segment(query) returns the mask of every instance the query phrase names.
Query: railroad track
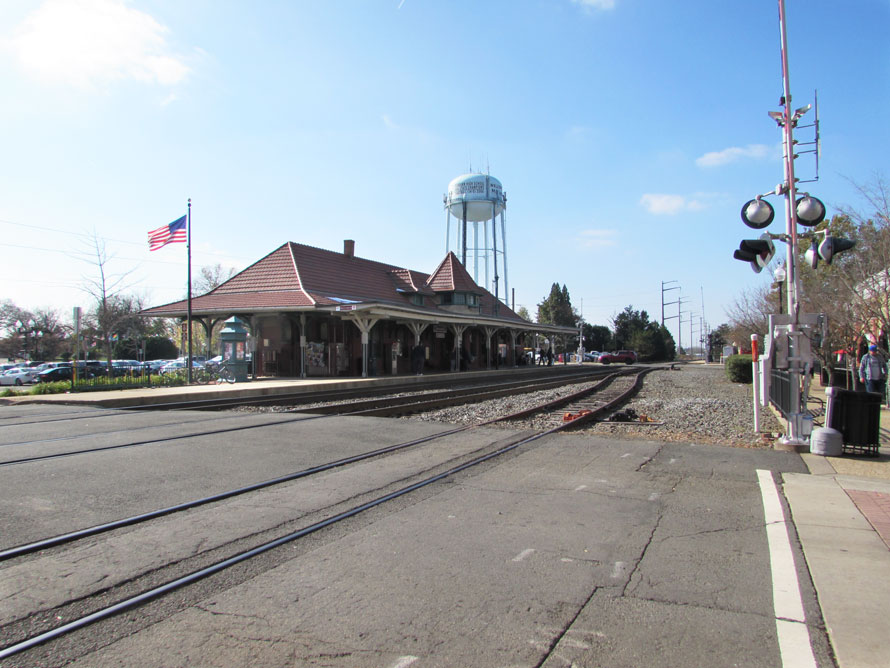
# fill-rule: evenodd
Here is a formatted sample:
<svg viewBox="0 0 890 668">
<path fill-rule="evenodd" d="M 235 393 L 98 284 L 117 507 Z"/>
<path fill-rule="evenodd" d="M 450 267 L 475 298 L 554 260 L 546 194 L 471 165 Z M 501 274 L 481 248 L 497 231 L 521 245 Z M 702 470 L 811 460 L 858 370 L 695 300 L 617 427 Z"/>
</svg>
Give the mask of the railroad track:
<svg viewBox="0 0 890 668">
<path fill-rule="evenodd" d="M 359 493 L 349 492 L 341 501 L 312 513 L 318 518 L 308 523 L 292 519 L 235 540 L 224 541 L 204 554 L 170 555 L 163 568 L 150 567 L 143 573 L 123 573 L 118 582 L 107 582 L 91 592 L 81 592 L 72 600 L 55 600 L 50 608 L 19 616 L 3 624 L 0 660 L 5 660 L 156 599 L 222 572 L 234 566 L 273 552 L 277 547 L 292 543 L 389 502 L 485 464 L 534 441 L 597 419 L 628 399 L 639 388 L 647 369 L 626 380 L 613 373 L 582 391 L 539 406 L 537 412 L 546 414 L 553 425 L 535 434 L 497 438 L 479 447 L 446 455 L 444 459 L 417 473 L 407 483 L 400 477 L 389 485 Z M 51 538 L 28 545 L 7 549 L 0 553 L 0 561 L 14 562 L 8 568 L 26 572 L 30 563 L 26 557 L 42 559 L 41 551 L 56 548 L 45 556 L 49 562 L 59 563 L 64 570 L 70 570 L 58 548 L 70 549 L 85 538 L 109 533 L 180 512 L 206 506 L 326 471 L 405 450 L 497 422 L 528 418 L 528 410 L 472 425 L 445 430 L 425 438 L 377 449 L 277 478 L 202 499 Z M 554 414 L 590 410 L 574 420 L 555 420 Z M 96 605 L 96 600 L 112 598 L 113 603 Z M 88 552 L 103 549 L 97 545 L 82 548 Z M 155 581 L 165 573 L 171 575 L 158 585 Z M 55 618 L 72 620 L 61 624 L 54 623 Z M 82 562 L 84 555 L 80 554 L 73 560 Z M 360 503 L 352 502 L 358 495 Z M 578 409 L 583 404 L 591 408 Z"/>
<path fill-rule="evenodd" d="M 401 396 L 389 393 L 385 396 L 369 399 L 343 400 L 344 392 L 320 393 L 314 397 L 321 402 L 324 397 L 335 398 L 334 402 L 299 408 L 288 408 L 275 401 L 272 405 L 283 409 L 275 412 L 283 417 L 256 424 L 240 424 L 196 430 L 188 429 L 191 425 L 205 423 L 217 425 L 220 418 L 187 419 L 181 423 L 187 431 L 161 437 L 147 437 L 121 443 L 4 459 L 0 459 L 0 467 L 40 462 L 49 460 L 167 443 L 205 436 L 220 436 L 312 419 L 341 415 L 390 417 L 432 410 L 444 407 L 484 401 L 495 398 L 561 387 L 568 383 L 580 383 L 599 379 L 615 373 L 607 370 L 594 370 L 547 378 L 525 377 L 514 380 L 446 390 L 438 390 Z M 25 446 L 72 441 L 94 437 L 107 438 L 109 434 L 141 432 L 159 428 L 180 426 L 177 421 L 167 422 L 123 430 L 106 430 L 73 436 L 69 435 L 0 444 L 0 454 L 4 447 Z M 222 405 L 201 400 L 194 402 L 177 402 L 175 406 L 201 410 L 220 410 Z M 242 406 L 238 399 L 226 399 L 225 407 Z M 273 401 L 269 397 L 255 400 L 267 405 Z M 630 366 L 623 373 L 632 372 Z M 361 396 L 368 396 L 366 388 Z M 250 405 L 257 405 L 252 399 Z M 237 416 L 245 418 L 247 414 Z"/>
</svg>

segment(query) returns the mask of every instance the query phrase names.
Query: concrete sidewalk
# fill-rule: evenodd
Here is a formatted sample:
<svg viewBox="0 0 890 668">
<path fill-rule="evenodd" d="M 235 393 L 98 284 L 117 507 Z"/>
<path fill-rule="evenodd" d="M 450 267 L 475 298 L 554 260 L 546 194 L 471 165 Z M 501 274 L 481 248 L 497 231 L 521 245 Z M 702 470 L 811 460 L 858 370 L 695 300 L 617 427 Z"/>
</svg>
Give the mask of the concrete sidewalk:
<svg viewBox="0 0 890 668">
<path fill-rule="evenodd" d="M 858 456 L 824 457 L 807 453 L 801 454 L 811 474 L 783 474 L 784 490 L 811 575 L 838 664 L 842 668 L 887 667 L 890 662 L 890 553 L 890 412 L 885 406 L 881 411 L 881 444 L 878 457 Z M 814 387 L 810 394 L 824 400 L 824 388 Z"/>
</svg>

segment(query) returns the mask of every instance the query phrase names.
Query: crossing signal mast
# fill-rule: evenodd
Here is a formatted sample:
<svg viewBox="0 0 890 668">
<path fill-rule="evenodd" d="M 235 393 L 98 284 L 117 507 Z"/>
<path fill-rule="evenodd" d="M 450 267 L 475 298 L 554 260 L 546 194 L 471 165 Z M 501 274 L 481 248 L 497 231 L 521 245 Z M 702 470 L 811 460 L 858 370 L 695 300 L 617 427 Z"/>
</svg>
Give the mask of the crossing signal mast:
<svg viewBox="0 0 890 668">
<path fill-rule="evenodd" d="M 763 233 L 758 239 L 744 239 L 732 257 L 749 263 L 757 274 L 771 261 L 775 253 L 774 241 L 781 241 L 787 244 L 785 273 L 786 277 L 787 314 L 770 315 L 765 357 L 759 361 L 759 375 L 762 379 L 761 402 L 765 405 L 771 398 L 771 383 L 782 384 L 775 394 L 774 401 L 783 413 L 788 424 L 787 432 L 782 440 L 786 445 L 805 445 L 813 422 L 805 420 L 806 397 L 808 393 L 809 372 L 813 359 L 810 344 L 813 329 L 825 323 L 822 314 L 800 314 L 799 309 L 799 286 L 796 263 L 799 237 L 811 239 L 813 244 L 806 254 L 806 261 L 815 269 L 820 259 L 829 265 L 835 255 L 853 247 L 854 241 L 829 236 L 827 230 L 798 233 L 798 225 L 813 228 L 825 219 L 825 205 L 807 192 L 798 193 L 794 169 L 796 142 L 793 132 L 801 118 L 813 107 L 809 104 L 793 110 L 790 88 L 785 8 L 785 0 L 778 0 L 783 84 L 783 94 L 779 101 L 784 110 L 767 112 L 782 131 L 783 147 L 784 180 L 772 191 L 757 196 L 743 205 L 741 215 L 743 223 L 754 230 L 765 230 L 775 219 L 775 209 L 765 198 L 773 195 L 784 196 L 786 229 L 784 234 Z M 820 148 L 818 110 L 815 114 L 815 142 L 807 142 L 815 147 L 800 153 L 815 153 L 818 179 L 818 160 Z M 755 396 L 759 389 L 755 377 Z"/>
</svg>

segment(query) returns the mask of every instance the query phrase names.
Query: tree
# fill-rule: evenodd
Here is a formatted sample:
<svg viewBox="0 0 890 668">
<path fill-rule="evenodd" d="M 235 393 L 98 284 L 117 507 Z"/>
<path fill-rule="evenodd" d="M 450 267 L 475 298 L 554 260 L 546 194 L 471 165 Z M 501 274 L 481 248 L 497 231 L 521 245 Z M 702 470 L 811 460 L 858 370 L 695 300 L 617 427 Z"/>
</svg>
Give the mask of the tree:
<svg viewBox="0 0 890 668">
<path fill-rule="evenodd" d="M 632 305 L 626 307 L 623 311 L 613 318 L 614 343 L 615 347 L 623 349 L 631 347 L 631 339 L 634 333 L 645 329 L 649 323 L 648 315 L 646 311 L 634 311 Z"/>
<path fill-rule="evenodd" d="M 219 262 L 215 265 L 201 267 L 198 275 L 193 281 L 193 294 L 199 295 L 206 294 L 234 276 L 235 272 L 235 268 L 224 268 Z"/>
<path fill-rule="evenodd" d="M 584 346 L 585 350 L 606 351 L 611 349 L 612 334 L 610 329 L 606 326 L 598 325 L 594 325 L 585 322 L 582 326 L 582 331 Z"/>
<path fill-rule="evenodd" d="M 528 310 L 525 306 L 521 306 L 517 311 L 517 315 L 518 315 L 525 320 L 531 322 L 531 317 Z"/>
<path fill-rule="evenodd" d="M 143 318 L 139 314 L 143 307 L 142 298 L 124 294 L 127 286 L 125 282 L 133 270 L 117 274 L 110 274 L 108 264 L 110 259 L 106 252 L 104 241 L 94 232 L 92 236 L 88 262 L 95 265 L 97 276 L 85 277 L 84 290 L 95 302 L 89 316 L 89 322 L 102 344 L 108 364 L 107 369 L 108 376 L 112 374 L 113 337 L 120 338 L 120 333 L 127 333 L 144 327 Z"/>
<path fill-rule="evenodd" d="M 564 284 L 561 288 L 557 283 L 553 283 L 550 294 L 545 300 L 538 304 L 537 322 L 541 324 L 550 324 L 576 328 L 581 318 L 572 306 L 569 292 Z M 561 337 L 563 344 L 562 353 L 577 349 L 577 337 L 567 336 Z"/>
<path fill-rule="evenodd" d="M 564 284 L 561 289 L 558 283 L 554 283 L 548 297 L 538 305 L 537 322 L 541 324 L 550 324 L 571 327 L 577 327 L 579 318 L 572 306 L 568 290 Z"/>
<path fill-rule="evenodd" d="M 52 360 L 69 352 L 70 345 L 69 336 L 70 327 L 62 323 L 58 312 L 50 309 L 38 309 L 33 312 L 20 308 L 8 299 L 0 303 L 0 327 L 5 335 L 0 341 L 0 353 L 11 359 L 21 357 L 33 360 Z"/>
<path fill-rule="evenodd" d="M 750 350 L 750 334 L 756 334 L 763 340 L 768 331 L 768 315 L 777 312 L 776 303 L 769 285 L 762 285 L 738 296 L 728 308 L 727 313 L 729 319 L 728 330 L 726 334 L 727 341 L 738 346 L 739 350 Z"/>
<path fill-rule="evenodd" d="M 670 332 L 662 325 L 655 321 L 650 321 L 648 314 L 645 310 L 635 311 L 632 306 L 628 306 L 623 311 L 613 318 L 615 348 L 634 350 L 641 361 L 670 361 L 676 358 L 676 344 Z"/>
<path fill-rule="evenodd" d="M 719 326 L 708 334 L 707 342 L 708 348 L 708 362 L 719 361 L 722 354 L 722 348 L 728 343 L 729 339 L 730 328 L 728 324 L 724 323 Z"/>
</svg>

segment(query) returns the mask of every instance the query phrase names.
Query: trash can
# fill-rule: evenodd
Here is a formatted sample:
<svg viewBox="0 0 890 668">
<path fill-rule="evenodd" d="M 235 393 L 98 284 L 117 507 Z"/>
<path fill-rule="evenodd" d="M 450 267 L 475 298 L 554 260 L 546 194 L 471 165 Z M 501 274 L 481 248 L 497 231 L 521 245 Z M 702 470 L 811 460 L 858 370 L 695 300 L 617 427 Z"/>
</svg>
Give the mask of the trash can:
<svg viewBox="0 0 890 668">
<path fill-rule="evenodd" d="M 828 397 L 828 406 L 825 425 L 841 432 L 843 436 L 844 450 L 872 456 L 878 456 L 880 432 L 880 416 L 882 397 L 880 393 L 860 392 L 831 387 L 826 390 Z"/>
</svg>

